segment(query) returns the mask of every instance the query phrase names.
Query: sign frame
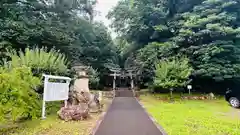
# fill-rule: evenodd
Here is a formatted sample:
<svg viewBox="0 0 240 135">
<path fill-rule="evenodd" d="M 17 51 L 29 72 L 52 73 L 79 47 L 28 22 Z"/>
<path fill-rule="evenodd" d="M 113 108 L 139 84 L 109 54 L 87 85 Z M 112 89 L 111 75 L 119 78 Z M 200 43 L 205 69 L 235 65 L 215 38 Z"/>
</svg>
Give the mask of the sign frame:
<svg viewBox="0 0 240 135">
<path fill-rule="evenodd" d="M 187 88 L 189 92 L 189 95 L 191 95 L 191 93 L 192 85 L 187 85 Z"/>
<path fill-rule="evenodd" d="M 42 119 L 46 119 L 46 102 L 55 101 L 60 101 L 64 100 L 64 106 L 67 107 L 67 101 L 69 97 L 68 92 L 69 94 L 69 87 L 71 79 L 71 78 L 68 77 L 58 76 L 47 75 L 43 74 L 44 80 L 44 88 L 43 97 L 42 112 Z M 65 85 L 66 90 L 64 92 L 66 93 L 66 97 L 64 97 L 60 99 L 61 98 L 57 99 L 53 99 L 49 100 L 50 99 L 46 97 L 49 97 L 46 95 L 48 90 L 48 85 L 50 85 L 53 84 L 57 86 L 57 84 L 60 84 L 64 86 Z M 64 83 L 55 83 L 49 82 L 49 79 L 63 80 L 67 81 Z"/>
</svg>

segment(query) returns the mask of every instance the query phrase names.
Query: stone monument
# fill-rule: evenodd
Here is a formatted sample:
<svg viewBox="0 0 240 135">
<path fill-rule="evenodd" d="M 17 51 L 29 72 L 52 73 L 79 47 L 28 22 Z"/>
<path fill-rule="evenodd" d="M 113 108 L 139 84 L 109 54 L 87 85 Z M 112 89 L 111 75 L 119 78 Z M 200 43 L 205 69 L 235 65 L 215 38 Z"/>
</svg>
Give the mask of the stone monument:
<svg viewBox="0 0 240 135">
<path fill-rule="evenodd" d="M 75 64 L 73 67 L 76 72 L 76 75 L 73 87 L 73 91 L 75 94 L 76 92 L 75 97 L 78 101 L 79 102 L 74 104 L 81 104 L 79 105 L 87 104 L 89 104 L 88 105 L 90 112 L 98 112 L 100 108 L 100 104 L 98 100 L 99 97 L 96 97 L 96 95 L 91 94 L 89 88 L 89 78 L 87 72 L 89 68 L 89 67 L 83 65 L 79 63 L 80 64 Z"/>
<path fill-rule="evenodd" d="M 101 106 L 99 98 L 99 96 L 91 94 L 89 90 L 89 78 L 87 74 L 88 67 L 81 64 L 75 64 L 73 67 L 76 73 L 76 75 L 74 78 L 74 82 L 73 84 L 70 88 L 68 104 L 67 106 L 61 108 L 58 112 L 59 117 L 64 120 L 66 121 L 73 120 L 81 120 L 85 119 L 89 117 L 89 112 L 97 112 L 101 111 Z"/>
<path fill-rule="evenodd" d="M 87 74 L 88 67 L 86 66 L 82 66 L 82 64 L 74 64 L 76 65 L 72 68 L 75 70 L 77 74 L 75 78 L 74 87 L 75 90 L 80 93 L 83 92 L 87 92 L 87 93 L 91 92 L 89 90 L 89 78 Z"/>
</svg>

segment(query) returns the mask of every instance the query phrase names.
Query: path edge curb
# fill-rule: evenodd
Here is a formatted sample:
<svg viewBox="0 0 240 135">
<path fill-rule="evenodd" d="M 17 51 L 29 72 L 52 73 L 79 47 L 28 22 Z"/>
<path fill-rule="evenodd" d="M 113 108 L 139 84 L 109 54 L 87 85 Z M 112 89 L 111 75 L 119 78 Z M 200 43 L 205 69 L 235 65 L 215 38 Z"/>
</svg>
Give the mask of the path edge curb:
<svg viewBox="0 0 240 135">
<path fill-rule="evenodd" d="M 99 127 L 101 123 L 105 116 L 106 112 L 102 112 L 100 117 L 99 118 L 96 122 L 95 126 L 94 126 L 89 134 L 90 135 L 95 135 L 95 134 Z"/>
<path fill-rule="evenodd" d="M 149 114 L 146 110 L 146 109 L 143 104 L 139 102 L 138 98 L 134 97 L 135 99 L 138 103 L 144 110 L 144 112 L 148 115 L 150 119 L 155 125 L 162 134 L 163 135 L 168 135 L 166 131 L 164 130 L 162 126 L 160 126 L 160 125 L 153 116 Z"/>
<path fill-rule="evenodd" d="M 94 126 L 89 134 L 90 135 L 95 135 L 96 131 L 98 130 L 100 125 L 104 119 L 108 111 L 112 105 L 113 103 L 114 98 L 115 100 L 115 96 L 114 96 L 106 111 L 102 112 L 100 117 L 99 118 L 96 122 L 95 126 Z"/>
</svg>

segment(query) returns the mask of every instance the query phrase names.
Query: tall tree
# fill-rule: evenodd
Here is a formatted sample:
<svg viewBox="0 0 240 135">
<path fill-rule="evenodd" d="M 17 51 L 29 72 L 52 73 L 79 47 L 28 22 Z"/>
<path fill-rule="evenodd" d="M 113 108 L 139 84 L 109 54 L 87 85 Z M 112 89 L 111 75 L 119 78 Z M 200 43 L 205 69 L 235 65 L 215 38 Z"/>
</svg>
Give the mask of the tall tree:
<svg viewBox="0 0 240 135">
<path fill-rule="evenodd" d="M 178 29 L 176 29 L 176 36 L 171 39 L 178 46 L 177 50 L 179 54 L 180 53 L 186 54 L 191 58 L 191 62 L 195 70 L 193 75 L 195 79 L 200 79 L 200 78 L 208 80 L 225 82 L 229 81 L 231 82 L 240 80 L 239 79 L 240 72 L 239 67 L 240 62 L 239 59 L 240 55 L 239 36 L 240 32 L 239 17 L 240 10 L 238 8 L 240 5 L 240 1 L 228 0 L 220 0 L 214 1 L 210 0 L 206 0 L 199 5 L 194 6 L 193 10 L 179 15 L 178 25 Z M 229 88 L 229 85 L 225 86 Z"/>
<path fill-rule="evenodd" d="M 116 63 L 115 56 L 117 55 L 112 44 L 112 40 L 108 32 L 106 27 L 99 23 L 93 21 L 95 0 L 72 0 L 68 1 L 64 0 L 28 0 L 24 1 L 20 0 L 13 0 L 11 1 L 1 1 L 0 20 L 0 42 L 5 41 L 10 43 L 13 48 L 19 50 L 28 47 L 32 48 L 36 46 L 40 47 L 44 46 L 50 49 L 53 48 L 59 49 L 66 54 L 72 61 L 76 61 L 91 65 L 95 68 L 102 69 L 106 63 Z"/>
<path fill-rule="evenodd" d="M 109 13 L 109 17 L 113 20 L 112 26 L 118 31 L 120 31 L 120 35 L 125 37 L 129 40 L 135 42 L 136 48 L 135 46 L 136 59 L 142 63 L 144 63 L 143 70 L 154 75 L 153 69 L 155 68 L 152 64 L 160 59 L 166 58 L 178 55 L 187 55 L 194 70 L 192 76 L 194 84 L 197 85 L 208 84 L 205 86 L 211 86 L 212 88 L 219 85 L 222 88 L 232 86 L 232 83 L 239 82 L 240 69 L 238 68 L 240 63 L 239 58 L 239 28 L 240 30 L 239 22 L 240 12 L 239 8 L 240 4 L 239 0 L 155 0 L 134 0 L 132 8 L 127 7 L 128 0 L 123 0 Z M 153 79 L 147 78 L 148 81 Z M 220 82 L 221 86 L 217 83 Z"/>
</svg>

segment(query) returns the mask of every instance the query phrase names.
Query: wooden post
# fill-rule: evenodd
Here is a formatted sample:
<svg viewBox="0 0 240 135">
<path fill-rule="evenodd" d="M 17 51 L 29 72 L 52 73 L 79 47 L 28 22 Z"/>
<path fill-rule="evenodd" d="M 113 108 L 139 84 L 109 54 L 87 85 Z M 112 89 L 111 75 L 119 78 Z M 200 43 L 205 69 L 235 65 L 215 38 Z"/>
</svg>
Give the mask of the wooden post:
<svg viewBox="0 0 240 135">
<path fill-rule="evenodd" d="M 45 119 L 46 118 L 45 114 L 46 108 L 46 102 L 45 101 L 46 97 L 45 93 L 46 95 L 47 85 L 49 78 L 47 77 L 45 77 L 44 82 L 44 89 L 43 98 L 42 111 L 42 119 Z"/>
</svg>

